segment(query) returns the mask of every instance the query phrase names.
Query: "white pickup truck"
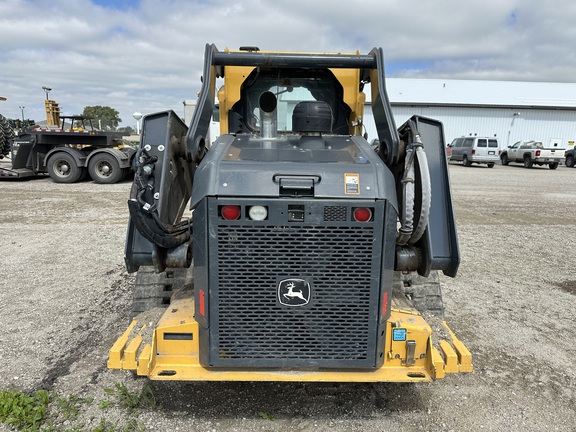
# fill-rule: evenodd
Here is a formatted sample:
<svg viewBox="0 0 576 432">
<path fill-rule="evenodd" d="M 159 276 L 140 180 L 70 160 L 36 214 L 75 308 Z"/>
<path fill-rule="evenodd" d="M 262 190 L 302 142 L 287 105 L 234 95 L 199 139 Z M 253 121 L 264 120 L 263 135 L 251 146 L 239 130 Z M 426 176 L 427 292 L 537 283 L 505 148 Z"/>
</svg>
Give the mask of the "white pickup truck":
<svg viewBox="0 0 576 432">
<path fill-rule="evenodd" d="M 550 169 L 556 169 L 564 156 L 564 149 L 556 148 L 544 148 L 542 142 L 536 141 L 520 141 L 508 147 L 508 149 L 502 152 L 500 157 L 502 165 L 507 165 L 511 162 L 523 163 L 525 168 L 530 168 L 535 164 L 541 166 L 547 164 Z"/>
</svg>

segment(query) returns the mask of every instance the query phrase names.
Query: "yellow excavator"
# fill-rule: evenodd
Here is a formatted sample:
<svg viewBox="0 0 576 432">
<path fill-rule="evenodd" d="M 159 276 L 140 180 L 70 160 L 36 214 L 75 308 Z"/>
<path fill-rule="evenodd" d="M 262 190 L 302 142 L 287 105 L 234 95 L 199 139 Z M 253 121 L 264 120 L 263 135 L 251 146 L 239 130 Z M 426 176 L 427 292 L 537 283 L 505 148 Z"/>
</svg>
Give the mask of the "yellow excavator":
<svg viewBox="0 0 576 432">
<path fill-rule="evenodd" d="M 424 382 L 442 378 L 447 374 L 472 371 L 471 354 L 444 321 L 439 272 L 454 278 L 460 260 L 441 122 L 415 115 L 397 129 L 386 92 L 382 49 L 374 48 L 368 54 L 264 52 L 253 46 L 221 51 L 209 43 L 206 47 L 201 90 L 189 125 L 184 124 L 172 110 L 144 116 L 141 142 L 136 155 L 135 176 L 128 202 L 130 216 L 124 256 L 128 272 L 136 272 L 132 322 L 109 351 L 108 368 L 134 371 L 153 380 L 403 382 Z M 371 92 L 371 106 L 378 137 L 369 143 L 365 134 L 365 88 Z M 210 123 L 218 117 L 221 131 L 216 139 L 209 137 Z"/>
</svg>

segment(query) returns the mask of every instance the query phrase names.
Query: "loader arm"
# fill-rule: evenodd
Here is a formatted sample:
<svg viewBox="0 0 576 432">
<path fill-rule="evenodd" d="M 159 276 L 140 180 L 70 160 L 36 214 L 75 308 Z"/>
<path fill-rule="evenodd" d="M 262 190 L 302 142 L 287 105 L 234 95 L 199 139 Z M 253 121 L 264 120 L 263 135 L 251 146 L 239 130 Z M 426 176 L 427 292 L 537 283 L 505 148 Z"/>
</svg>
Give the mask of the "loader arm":
<svg viewBox="0 0 576 432">
<path fill-rule="evenodd" d="M 188 267 L 191 262 L 190 226 L 186 221 L 182 222 L 181 219 L 191 194 L 195 164 L 188 161 L 186 157 L 185 138 L 187 127 L 172 110 L 150 115 L 144 117 L 141 141 L 136 157 L 136 171 L 129 201 L 130 216 L 125 247 L 125 259 L 128 272 L 134 272 L 141 266 L 154 266 L 157 272 L 162 272 L 167 267 Z"/>
</svg>

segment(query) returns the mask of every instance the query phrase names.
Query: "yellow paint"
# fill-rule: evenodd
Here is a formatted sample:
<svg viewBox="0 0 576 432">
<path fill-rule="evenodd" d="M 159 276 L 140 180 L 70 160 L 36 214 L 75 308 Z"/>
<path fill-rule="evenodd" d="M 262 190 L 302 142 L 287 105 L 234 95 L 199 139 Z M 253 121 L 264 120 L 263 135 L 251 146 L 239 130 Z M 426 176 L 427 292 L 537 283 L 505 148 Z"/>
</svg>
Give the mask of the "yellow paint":
<svg viewBox="0 0 576 432">
<path fill-rule="evenodd" d="M 363 130 L 359 120 L 363 118 L 366 95 L 359 91 L 360 81 L 360 69 L 330 69 L 343 88 L 343 101 L 350 107 L 349 128 L 350 135 L 361 135 Z M 255 68 L 251 66 L 223 66 L 224 85 L 218 90 L 218 94 L 220 125 L 220 133 L 225 134 L 229 133 L 229 124 L 228 113 L 235 103 L 240 100 L 241 89 L 242 85 L 246 79 Z M 360 55 L 358 51 L 355 53 L 344 53 L 351 55 Z M 226 49 L 225 52 L 241 52 Z M 259 51 L 262 53 L 273 53 L 269 51 Z M 329 53 L 317 53 L 320 54 L 331 54 Z"/>
<path fill-rule="evenodd" d="M 158 322 L 151 341 L 142 346 L 141 332 L 145 326 L 140 326 L 134 321 L 109 352 L 108 368 L 134 370 L 138 375 L 147 376 L 153 380 L 216 381 L 279 381 L 350 382 L 426 382 L 444 378 L 446 373 L 470 372 L 472 368 L 471 355 L 461 342 L 451 332 L 454 348 L 444 341 L 440 342 L 441 353 L 434 347 L 431 341 L 432 330 L 423 317 L 413 311 L 393 309 L 387 324 L 383 366 L 375 370 L 299 370 L 245 369 L 204 368 L 199 361 L 198 324 L 194 319 L 194 302 L 191 296 L 175 299 Z M 406 362 L 408 340 L 415 341 L 414 364 L 408 366 Z M 392 341 L 392 328 L 406 329 L 406 340 Z M 192 339 L 165 339 L 166 334 L 192 335 Z M 130 341 L 128 335 L 137 333 Z"/>
</svg>

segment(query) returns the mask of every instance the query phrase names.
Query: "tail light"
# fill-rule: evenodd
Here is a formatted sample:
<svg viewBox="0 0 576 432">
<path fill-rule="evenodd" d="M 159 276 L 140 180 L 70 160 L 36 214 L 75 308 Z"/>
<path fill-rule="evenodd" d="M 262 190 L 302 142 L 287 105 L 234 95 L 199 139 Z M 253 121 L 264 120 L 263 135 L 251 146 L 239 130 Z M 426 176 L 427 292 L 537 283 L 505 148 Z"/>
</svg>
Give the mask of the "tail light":
<svg viewBox="0 0 576 432">
<path fill-rule="evenodd" d="M 540 150 L 536 150 L 535 155 L 537 157 L 539 157 L 541 153 L 541 152 Z"/>
<path fill-rule="evenodd" d="M 474 155 L 475 155 L 476 150 L 474 149 L 472 149 L 471 154 Z"/>
<path fill-rule="evenodd" d="M 226 206 L 222 206 L 220 212 L 223 219 L 228 220 L 235 220 L 239 219 L 241 212 L 240 206 L 230 205 L 224 205 Z"/>
<path fill-rule="evenodd" d="M 262 221 L 266 219 L 268 214 L 268 210 L 265 206 L 257 205 L 256 205 L 249 207 L 248 214 L 251 220 Z"/>
<path fill-rule="evenodd" d="M 373 214 L 372 209 L 363 207 L 359 208 L 357 208 L 353 209 L 353 217 L 355 221 L 360 222 L 367 222 L 371 220 Z"/>
</svg>

